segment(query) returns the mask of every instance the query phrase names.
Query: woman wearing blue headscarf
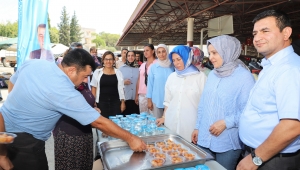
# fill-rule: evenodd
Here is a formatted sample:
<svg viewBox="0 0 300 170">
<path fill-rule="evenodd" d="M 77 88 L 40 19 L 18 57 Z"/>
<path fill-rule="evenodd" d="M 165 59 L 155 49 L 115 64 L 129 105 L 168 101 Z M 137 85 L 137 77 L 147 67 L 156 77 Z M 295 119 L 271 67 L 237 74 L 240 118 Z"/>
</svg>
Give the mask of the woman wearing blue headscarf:
<svg viewBox="0 0 300 170">
<path fill-rule="evenodd" d="M 238 58 L 241 52 L 241 44 L 236 38 L 225 35 L 224 35 L 210 39 L 207 43 L 208 45 L 209 58 L 214 66 L 214 70 L 210 72 L 198 107 L 198 117 L 194 132 L 192 134 L 192 141 L 210 154 L 215 157 L 216 161 L 218 162 L 228 170 L 234 170 L 241 153 L 241 142 L 238 135 L 238 126 L 239 118 L 247 102 L 250 91 L 254 85 L 255 81 L 251 73 L 246 67 Z"/>
<path fill-rule="evenodd" d="M 206 81 L 206 77 L 204 73 L 199 71 L 193 64 L 192 66 L 193 58 L 199 57 L 201 56 L 195 56 L 202 54 L 199 49 L 193 51 L 190 47 L 181 45 L 174 48 L 169 55 L 170 60 L 173 64 L 175 68 L 175 72 L 171 73 L 167 80 L 165 87 L 165 94 L 164 103 L 163 103 L 165 107 L 163 117 L 157 120 L 158 125 L 164 123 L 166 127 L 180 135 L 187 140 L 191 141 L 191 136 L 190 136 L 194 129 L 196 123 L 197 115 L 197 108 L 204 85 Z"/>
</svg>

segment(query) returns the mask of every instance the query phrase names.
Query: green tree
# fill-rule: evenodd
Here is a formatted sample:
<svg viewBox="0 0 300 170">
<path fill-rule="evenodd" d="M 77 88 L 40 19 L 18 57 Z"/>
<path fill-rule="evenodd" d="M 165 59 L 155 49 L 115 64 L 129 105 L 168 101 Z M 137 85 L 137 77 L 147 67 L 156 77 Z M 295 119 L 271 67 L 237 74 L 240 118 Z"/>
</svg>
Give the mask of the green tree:
<svg viewBox="0 0 300 170">
<path fill-rule="evenodd" d="M 49 29 L 50 38 L 50 42 L 53 43 L 59 43 L 59 30 L 55 27 L 53 27 Z"/>
<path fill-rule="evenodd" d="M 70 42 L 70 32 L 69 17 L 66 10 L 66 7 L 64 6 L 61 13 L 61 18 L 60 16 L 61 21 L 58 25 L 59 31 L 59 42 L 64 45 L 69 46 Z"/>
<path fill-rule="evenodd" d="M 105 48 L 109 51 L 115 52 L 116 50 L 116 48 L 114 47 L 107 47 Z"/>
<path fill-rule="evenodd" d="M 18 22 L 16 21 L 12 23 L 8 21 L 6 24 L 0 24 L 0 36 L 8 37 L 13 38 L 18 36 Z"/>
<path fill-rule="evenodd" d="M 51 27 L 49 14 L 48 12 L 48 26 L 49 30 Z"/>
<path fill-rule="evenodd" d="M 80 24 L 79 26 L 78 22 L 75 11 L 74 10 L 74 15 L 72 17 L 70 25 L 70 42 L 80 42 L 82 33 L 79 31 L 81 31 Z"/>
<path fill-rule="evenodd" d="M 97 49 L 98 47 L 105 48 L 106 46 L 106 44 L 104 40 L 97 34 L 92 34 L 97 37 L 93 40 L 92 41 L 94 44 L 95 42 Z"/>
<path fill-rule="evenodd" d="M 99 33 L 100 37 L 105 41 L 107 46 L 110 47 L 115 47 L 117 42 L 120 37 L 120 35 L 116 34 L 112 34 L 104 32 L 100 32 L 102 33 Z"/>
</svg>

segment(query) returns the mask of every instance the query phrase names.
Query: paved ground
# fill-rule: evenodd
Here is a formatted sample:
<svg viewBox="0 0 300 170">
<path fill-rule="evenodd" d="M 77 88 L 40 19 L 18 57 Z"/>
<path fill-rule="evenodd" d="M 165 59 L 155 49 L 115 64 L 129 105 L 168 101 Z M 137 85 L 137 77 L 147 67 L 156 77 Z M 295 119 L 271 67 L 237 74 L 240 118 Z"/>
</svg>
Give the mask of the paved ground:
<svg viewBox="0 0 300 170">
<path fill-rule="evenodd" d="M 55 169 L 54 166 L 54 141 L 52 135 L 46 142 L 46 153 L 48 161 L 49 169 L 49 170 L 53 170 Z M 8 72 L 13 74 L 13 68 L 11 67 L 3 67 L 2 63 L 1 65 L 0 63 L 0 74 L 2 74 L 4 72 Z M 0 89 L 2 96 L 3 100 L 0 103 L 0 108 L 5 100 L 6 100 L 8 93 L 7 89 Z M 99 170 L 103 169 L 100 161 L 98 161 L 94 163 L 94 167 L 93 170 Z M 95 143 L 96 137 L 95 130 L 93 130 L 94 143 Z M 94 145 L 95 147 L 95 144 Z"/>
</svg>

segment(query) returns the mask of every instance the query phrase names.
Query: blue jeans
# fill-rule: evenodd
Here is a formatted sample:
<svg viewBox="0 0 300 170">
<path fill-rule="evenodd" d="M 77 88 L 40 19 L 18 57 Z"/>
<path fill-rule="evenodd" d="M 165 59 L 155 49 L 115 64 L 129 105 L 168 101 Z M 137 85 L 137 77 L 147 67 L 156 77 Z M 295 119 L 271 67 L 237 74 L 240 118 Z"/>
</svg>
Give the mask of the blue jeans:
<svg viewBox="0 0 300 170">
<path fill-rule="evenodd" d="M 228 170 L 235 170 L 238 162 L 238 160 L 241 155 L 242 150 L 241 149 L 233 150 L 228 150 L 230 151 L 220 153 L 211 151 L 209 148 L 206 148 L 199 145 L 196 145 L 206 152 L 213 156 L 218 163 L 222 165 L 222 166 Z"/>
</svg>

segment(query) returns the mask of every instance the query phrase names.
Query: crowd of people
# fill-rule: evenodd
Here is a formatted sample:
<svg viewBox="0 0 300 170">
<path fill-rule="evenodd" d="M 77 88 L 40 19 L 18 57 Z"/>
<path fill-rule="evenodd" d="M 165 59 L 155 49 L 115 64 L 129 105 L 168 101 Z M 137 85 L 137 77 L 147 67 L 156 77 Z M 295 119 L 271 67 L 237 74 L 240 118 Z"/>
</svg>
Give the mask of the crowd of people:
<svg viewBox="0 0 300 170">
<path fill-rule="evenodd" d="M 89 53 L 79 47 L 71 48 L 56 65 L 44 60 L 27 61 L 10 79 L 9 89 L 10 93 L 1 110 L 0 123 L 0 131 L 14 132 L 18 135 L 13 144 L 5 145 L 0 145 L 0 167 L 4 169 L 37 169 L 41 170 L 48 169 L 45 151 L 45 143 L 53 129 L 55 144 L 55 169 L 92 169 L 92 142 L 91 127 L 98 128 L 106 135 L 126 140 L 133 151 L 140 152 L 146 149 L 145 143 L 139 138 L 122 129 L 109 120 L 109 116 L 146 112 L 156 117 L 158 126 L 163 124 L 168 128 L 213 156 L 215 160 L 228 170 L 271 170 L 275 169 L 288 170 L 296 170 L 300 168 L 300 58 L 293 50 L 290 39 L 292 28 L 290 20 L 284 12 L 269 10 L 258 14 L 253 21 L 253 43 L 258 52 L 265 56 L 262 62 L 263 68 L 256 82 L 248 69 L 238 58 L 241 53 L 241 45 L 238 39 L 227 35 L 223 35 L 209 39 L 207 43 L 209 58 L 215 68 L 207 75 L 203 72 L 199 63 L 204 56 L 203 52 L 198 48 L 181 45 L 177 46 L 170 52 L 165 44 L 159 44 L 156 49 L 150 44 L 144 46 L 144 63 L 134 51 L 122 49 L 121 53 L 122 59 L 117 62 L 114 53 L 108 51 L 104 53 L 101 60 L 96 57 L 97 49 L 92 47 Z"/>
</svg>

